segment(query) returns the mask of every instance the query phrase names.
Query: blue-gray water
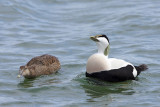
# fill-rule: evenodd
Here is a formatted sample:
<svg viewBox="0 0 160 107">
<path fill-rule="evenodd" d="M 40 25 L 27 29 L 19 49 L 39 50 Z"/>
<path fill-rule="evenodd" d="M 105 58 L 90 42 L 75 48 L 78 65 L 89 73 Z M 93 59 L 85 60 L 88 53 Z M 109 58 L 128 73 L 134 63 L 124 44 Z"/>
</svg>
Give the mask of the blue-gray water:
<svg viewBox="0 0 160 107">
<path fill-rule="evenodd" d="M 0 106 L 3 107 L 13 106 L 28 107 L 28 106 L 35 107 L 82 107 L 149 107 L 159 107 L 160 103 L 160 74 L 159 70 L 160 62 L 160 0 L 0 0 Z M 85 68 L 88 57 L 97 51 L 97 48 L 95 43 L 89 39 L 89 35 L 95 35 L 98 34 L 107 34 L 110 39 L 111 45 L 110 57 L 114 57 L 126 60 L 136 65 L 144 63 L 148 65 L 149 69 L 140 75 L 137 81 L 129 81 L 118 83 L 109 83 L 92 79 L 87 79 L 85 76 Z M 48 76 L 44 76 L 37 78 L 34 80 L 27 80 L 23 78 L 19 79 L 17 77 L 19 66 L 27 63 L 31 58 L 44 54 L 50 54 L 59 57 L 62 67 L 58 74 Z"/>
</svg>

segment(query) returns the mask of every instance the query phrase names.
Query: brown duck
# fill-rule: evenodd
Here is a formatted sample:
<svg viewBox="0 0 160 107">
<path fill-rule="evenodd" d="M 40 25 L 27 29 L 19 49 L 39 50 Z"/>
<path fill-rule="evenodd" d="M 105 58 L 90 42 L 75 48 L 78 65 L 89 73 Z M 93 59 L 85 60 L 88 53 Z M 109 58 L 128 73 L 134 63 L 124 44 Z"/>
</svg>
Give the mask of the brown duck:
<svg viewBox="0 0 160 107">
<path fill-rule="evenodd" d="M 24 66 L 20 66 L 19 73 L 18 77 L 22 76 L 21 75 L 25 77 L 26 78 L 33 78 L 43 75 L 47 75 L 55 73 L 61 68 L 60 62 L 59 62 L 58 58 L 55 57 L 55 56 L 44 54 L 46 55 L 38 56 L 33 58 Z"/>
</svg>

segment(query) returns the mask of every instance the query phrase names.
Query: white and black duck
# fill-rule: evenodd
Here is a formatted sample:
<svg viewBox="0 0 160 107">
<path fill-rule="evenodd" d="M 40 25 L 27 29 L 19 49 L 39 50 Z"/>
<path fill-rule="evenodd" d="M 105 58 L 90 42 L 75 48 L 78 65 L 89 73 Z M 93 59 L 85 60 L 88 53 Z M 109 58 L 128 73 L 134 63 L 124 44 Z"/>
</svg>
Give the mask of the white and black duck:
<svg viewBox="0 0 160 107">
<path fill-rule="evenodd" d="M 90 39 L 96 42 L 96 43 L 98 47 L 98 53 L 96 53 L 90 56 L 87 63 L 86 70 L 86 77 L 91 77 L 99 79 L 106 81 L 113 82 L 118 82 L 128 80 L 135 80 L 138 75 L 143 71 L 147 69 L 147 65 L 143 64 L 139 66 L 135 66 L 132 64 L 121 59 L 112 58 L 108 58 L 109 51 L 110 47 L 110 43 L 108 37 L 105 35 L 97 35 L 95 36 L 91 36 Z"/>
</svg>

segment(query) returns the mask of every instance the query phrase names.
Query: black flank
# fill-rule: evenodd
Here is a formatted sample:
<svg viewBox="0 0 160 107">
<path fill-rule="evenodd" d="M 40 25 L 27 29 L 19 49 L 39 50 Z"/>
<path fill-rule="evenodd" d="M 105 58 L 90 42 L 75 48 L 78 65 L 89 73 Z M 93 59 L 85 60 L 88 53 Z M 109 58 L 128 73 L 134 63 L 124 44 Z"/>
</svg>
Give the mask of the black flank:
<svg viewBox="0 0 160 107">
<path fill-rule="evenodd" d="M 115 69 L 107 71 L 103 71 L 89 74 L 89 73 L 86 72 L 86 77 L 91 77 L 106 81 L 111 82 L 118 82 L 128 80 L 135 80 L 135 77 L 133 75 L 133 67 L 130 65 L 125 66 L 127 67 L 123 67 L 119 69 Z"/>
</svg>

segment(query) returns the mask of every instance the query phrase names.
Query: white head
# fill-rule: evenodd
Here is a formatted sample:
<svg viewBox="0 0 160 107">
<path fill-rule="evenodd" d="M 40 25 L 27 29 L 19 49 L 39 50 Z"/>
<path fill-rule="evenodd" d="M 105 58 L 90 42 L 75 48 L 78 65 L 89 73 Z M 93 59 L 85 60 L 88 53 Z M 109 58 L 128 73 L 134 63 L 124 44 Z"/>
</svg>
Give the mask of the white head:
<svg viewBox="0 0 160 107">
<path fill-rule="evenodd" d="M 96 42 L 96 43 L 98 47 L 98 53 L 105 54 L 103 55 L 108 56 L 109 50 L 109 45 L 110 45 L 108 37 L 105 35 L 97 35 L 95 36 L 91 36 L 90 39 Z"/>
</svg>

